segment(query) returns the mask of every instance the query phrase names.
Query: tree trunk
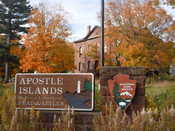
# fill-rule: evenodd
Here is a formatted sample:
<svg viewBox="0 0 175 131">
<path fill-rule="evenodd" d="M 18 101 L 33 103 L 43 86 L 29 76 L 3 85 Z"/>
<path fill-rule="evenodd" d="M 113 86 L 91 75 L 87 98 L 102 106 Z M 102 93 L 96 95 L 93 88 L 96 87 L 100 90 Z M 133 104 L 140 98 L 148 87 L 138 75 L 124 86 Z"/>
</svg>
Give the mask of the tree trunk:
<svg viewBox="0 0 175 131">
<path fill-rule="evenodd" d="M 9 78 L 8 74 L 9 70 L 8 72 L 9 64 L 8 62 L 5 62 L 5 73 L 4 82 L 7 83 Z"/>
</svg>

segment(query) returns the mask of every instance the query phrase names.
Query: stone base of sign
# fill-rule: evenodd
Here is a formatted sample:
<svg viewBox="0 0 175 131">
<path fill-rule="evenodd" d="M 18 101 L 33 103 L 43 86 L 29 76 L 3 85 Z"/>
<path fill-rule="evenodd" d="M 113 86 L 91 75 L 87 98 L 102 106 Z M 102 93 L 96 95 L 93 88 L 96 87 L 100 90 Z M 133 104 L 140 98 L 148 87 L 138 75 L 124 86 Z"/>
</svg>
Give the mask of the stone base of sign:
<svg viewBox="0 0 175 131">
<path fill-rule="evenodd" d="M 141 67 L 117 67 L 105 66 L 100 69 L 100 79 L 101 91 L 102 95 L 106 97 L 106 101 L 110 101 L 108 89 L 107 88 L 108 80 L 112 79 L 113 77 L 114 76 L 118 74 L 126 74 L 130 76 L 130 79 L 135 80 L 137 81 L 136 86 L 136 93 L 134 99 L 132 100 L 132 104 L 128 107 L 127 112 L 129 114 L 133 111 L 138 111 L 142 110 L 145 106 L 145 77 L 146 79 L 145 72 L 145 68 Z"/>
</svg>

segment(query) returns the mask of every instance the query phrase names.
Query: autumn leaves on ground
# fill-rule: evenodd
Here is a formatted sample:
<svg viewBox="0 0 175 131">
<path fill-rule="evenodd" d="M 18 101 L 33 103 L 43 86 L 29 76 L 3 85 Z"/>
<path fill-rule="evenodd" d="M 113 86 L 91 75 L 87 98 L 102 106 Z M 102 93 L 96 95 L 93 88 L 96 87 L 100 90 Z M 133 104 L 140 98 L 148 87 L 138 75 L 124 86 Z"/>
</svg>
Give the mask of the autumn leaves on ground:
<svg viewBox="0 0 175 131">
<path fill-rule="evenodd" d="M 9 130 L 12 117 L 15 111 L 14 96 L 13 90 L 3 83 L 7 76 L 10 80 L 19 72 L 35 72 L 35 71 L 43 73 L 56 72 L 74 72 L 76 66 L 74 64 L 74 53 L 75 55 L 74 43 L 69 40 L 71 33 L 70 21 L 68 21 L 67 12 L 62 8 L 57 9 L 53 12 L 50 12 L 43 4 L 36 8 L 31 7 L 26 0 L 0 0 L 0 68 L 0 79 L 1 83 L 0 102 L 0 130 L 5 131 Z M 105 65 L 116 66 L 142 66 L 146 68 L 148 72 L 156 70 L 162 75 L 156 77 L 159 78 L 168 75 L 170 65 L 175 64 L 174 32 L 175 28 L 175 23 L 172 17 L 164 9 L 160 8 L 160 0 L 127 0 L 123 1 L 117 0 L 116 1 L 108 0 L 106 4 L 105 13 Z M 166 84 L 162 87 L 160 87 L 162 91 L 160 94 L 151 95 L 151 93 L 160 91 L 158 85 L 155 89 L 154 84 L 145 88 L 148 90 L 147 103 L 147 112 L 143 112 L 138 114 L 133 114 L 134 116 L 133 123 L 129 118 L 125 117 L 121 120 L 121 111 L 113 111 L 112 106 L 107 113 L 104 111 L 104 115 L 94 119 L 94 123 L 96 126 L 95 130 L 103 130 L 108 131 L 108 129 L 115 130 L 125 129 L 152 130 L 149 128 L 160 130 L 164 128 L 168 130 L 174 130 L 174 107 L 166 109 L 174 104 L 175 98 L 172 92 L 174 92 L 174 84 L 170 86 Z M 22 112 L 22 116 L 16 124 L 15 130 L 19 131 L 24 130 L 34 130 L 36 125 L 38 122 L 37 118 L 41 117 L 39 114 Z M 95 60 L 99 59 L 99 45 L 91 46 L 86 53 L 86 55 L 95 61 Z M 65 129 L 72 126 L 72 114 L 67 114 L 63 120 L 65 123 Z M 61 129 L 59 122 L 56 118 L 54 131 Z M 175 5 L 174 0 L 168 0 L 163 4 Z M 100 110 L 100 95 L 95 99 L 98 103 L 98 110 Z M 117 123 L 116 121 L 121 124 L 113 124 L 112 122 Z M 125 121 L 128 125 L 121 123 Z M 172 96 L 167 96 L 168 92 Z M 164 93 L 164 87 L 167 89 Z M 107 124 L 101 127 L 101 124 Z M 172 100 L 167 102 L 166 99 Z M 157 81 L 161 79 L 153 79 Z M 31 121 L 31 125 L 27 123 Z"/>
</svg>

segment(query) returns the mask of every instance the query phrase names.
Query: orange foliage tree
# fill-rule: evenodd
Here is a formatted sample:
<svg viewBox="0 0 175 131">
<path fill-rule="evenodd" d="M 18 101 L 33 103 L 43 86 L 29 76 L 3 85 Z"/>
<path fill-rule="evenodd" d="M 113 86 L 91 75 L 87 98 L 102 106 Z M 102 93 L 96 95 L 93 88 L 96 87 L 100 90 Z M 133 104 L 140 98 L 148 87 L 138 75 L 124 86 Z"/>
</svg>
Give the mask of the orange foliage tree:
<svg viewBox="0 0 175 131">
<path fill-rule="evenodd" d="M 21 52 L 20 59 L 20 67 L 24 72 L 33 71 L 42 72 L 40 73 L 47 72 L 61 72 L 70 71 L 74 69 L 74 50 L 70 43 L 69 44 L 66 40 L 70 33 L 67 22 L 63 13 L 56 14 L 52 15 L 48 15 L 47 13 L 42 10 L 38 10 L 36 9 L 32 11 L 32 13 L 29 22 L 31 26 L 28 31 L 28 32 L 24 37 L 24 47 Z"/>
<path fill-rule="evenodd" d="M 111 59 L 110 64 L 108 61 L 106 64 L 114 65 L 127 66 L 143 66 L 149 68 L 162 68 L 167 67 L 171 64 L 175 54 L 174 49 L 174 44 L 171 42 L 164 42 L 161 38 L 161 25 L 163 26 L 162 20 L 163 22 L 172 18 L 166 14 L 166 13 L 163 9 L 156 7 L 157 0 L 149 0 L 144 2 L 139 0 L 128 0 L 124 1 L 119 1 L 115 2 L 111 1 L 107 3 L 106 14 L 105 13 L 106 19 L 106 26 L 105 30 L 106 34 L 105 41 L 109 53 L 108 52 L 107 60 Z"/>
</svg>

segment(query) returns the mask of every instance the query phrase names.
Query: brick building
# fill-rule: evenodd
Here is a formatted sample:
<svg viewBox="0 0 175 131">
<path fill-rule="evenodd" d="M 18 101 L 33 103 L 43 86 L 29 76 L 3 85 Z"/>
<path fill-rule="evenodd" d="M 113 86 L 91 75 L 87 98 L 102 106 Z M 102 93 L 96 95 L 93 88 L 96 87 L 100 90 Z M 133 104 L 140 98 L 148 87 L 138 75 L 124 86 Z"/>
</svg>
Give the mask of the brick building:
<svg viewBox="0 0 175 131">
<path fill-rule="evenodd" d="M 82 39 L 78 40 L 74 42 L 75 54 L 75 65 L 76 67 L 75 72 L 84 72 L 84 73 L 88 72 L 97 73 L 97 68 L 99 64 L 99 60 L 95 60 L 91 58 L 88 55 L 87 57 L 87 53 L 88 49 L 92 46 L 90 45 L 96 45 L 98 47 L 100 44 L 100 27 L 98 26 L 96 26 L 91 29 L 90 25 L 89 27 L 88 25 L 87 31 L 87 35 Z"/>
</svg>

